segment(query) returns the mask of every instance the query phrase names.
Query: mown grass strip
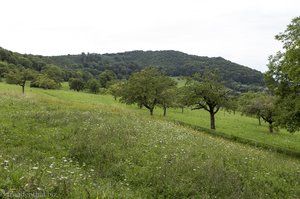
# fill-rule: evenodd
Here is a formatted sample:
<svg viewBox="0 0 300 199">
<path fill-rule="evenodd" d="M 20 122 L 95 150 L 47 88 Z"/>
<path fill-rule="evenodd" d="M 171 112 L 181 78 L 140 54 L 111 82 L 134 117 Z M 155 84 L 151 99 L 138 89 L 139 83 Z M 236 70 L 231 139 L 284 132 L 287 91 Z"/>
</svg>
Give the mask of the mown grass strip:
<svg viewBox="0 0 300 199">
<path fill-rule="evenodd" d="M 217 131 L 202 127 L 195 125 L 189 124 L 181 121 L 175 120 L 172 121 L 177 124 L 182 126 L 191 128 L 197 131 L 206 133 L 207 134 L 214 136 L 222 137 L 222 138 L 233 141 L 248 145 L 257 147 L 263 149 L 269 150 L 275 152 L 281 153 L 287 155 L 298 158 L 300 158 L 300 152 L 292 150 L 285 148 L 280 147 L 271 145 L 266 143 L 258 142 L 257 141 L 244 138 L 237 136 L 224 133 L 220 131 Z"/>
</svg>

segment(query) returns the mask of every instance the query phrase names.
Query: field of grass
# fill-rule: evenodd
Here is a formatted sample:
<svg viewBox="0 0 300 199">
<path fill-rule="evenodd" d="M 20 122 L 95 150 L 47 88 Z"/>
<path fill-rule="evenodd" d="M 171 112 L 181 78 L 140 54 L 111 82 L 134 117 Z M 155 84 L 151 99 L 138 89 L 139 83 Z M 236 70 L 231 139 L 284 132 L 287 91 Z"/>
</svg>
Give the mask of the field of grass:
<svg viewBox="0 0 300 199">
<path fill-rule="evenodd" d="M 198 111 L 192 112 L 185 110 L 184 115 L 178 110 L 169 110 L 167 119 L 163 119 L 159 109 L 155 111 L 156 117 L 150 117 L 145 110 L 115 102 L 111 96 L 105 95 L 95 95 L 63 90 L 46 90 L 30 88 L 26 88 L 26 96 L 21 95 L 21 87 L 0 83 L 0 188 L 0 192 L 13 194 L 24 193 L 45 193 L 52 198 L 197 198 L 300 198 L 300 160 L 280 154 L 229 141 L 180 126 L 169 120 L 177 119 L 206 127 L 208 120 L 204 112 Z M 251 129 L 255 133 L 270 136 L 277 143 L 283 146 L 276 137 L 281 136 L 289 140 L 297 148 L 298 134 L 291 135 L 282 131 L 275 135 L 268 135 L 266 126 L 259 127 L 255 119 L 226 114 L 219 113 L 217 119 L 217 128 L 225 132 L 230 130 L 230 125 L 237 120 L 237 126 L 231 126 L 235 132 L 250 134 Z"/>
<path fill-rule="evenodd" d="M 300 133 L 290 134 L 286 130 L 282 129 L 277 133 L 270 134 L 268 131 L 268 125 L 264 121 L 260 127 L 258 124 L 258 119 L 244 116 L 239 113 L 235 114 L 222 111 L 216 114 L 216 127 L 218 132 L 221 132 L 227 135 L 231 135 L 245 139 L 256 143 L 260 143 L 280 149 L 293 151 L 300 154 Z M 102 104 L 111 106 L 115 108 L 128 109 L 137 112 L 141 112 L 147 115 L 149 110 L 145 109 L 140 109 L 136 106 L 129 106 L 115 101 L 111 95 L 102 95 L 101 96 L 87 93 L 80 93 L 68 90 L 68 86 L 65 82 L 62 86 L 63 90 L 50 91 L 39 89 L 27 88 L 29 92 L 35 93 L 45 97 L 48 99 L 59 99 L 67 102 L 74 103 Z M 192 111 L 188 108 L 184 109 L 184 113 L 181 113 L 181 109 L 168 109 L 167 115 L 166 119 L 162 117 L 162 110 L 158 107 L 154 112 L 155 117 L 172 121 L 172 120 L 184 122 L 184 123 L 198 126 L 209 129 L 209 114 L 203 110 L 196 110 Z M 13 91 L 19 94 L 19 87 L 12 85 L 0 84 L 0 90 L 5 91 Z M 184 85 L 185 80 L 176 80 L 182 85 Z"/>
</svg>

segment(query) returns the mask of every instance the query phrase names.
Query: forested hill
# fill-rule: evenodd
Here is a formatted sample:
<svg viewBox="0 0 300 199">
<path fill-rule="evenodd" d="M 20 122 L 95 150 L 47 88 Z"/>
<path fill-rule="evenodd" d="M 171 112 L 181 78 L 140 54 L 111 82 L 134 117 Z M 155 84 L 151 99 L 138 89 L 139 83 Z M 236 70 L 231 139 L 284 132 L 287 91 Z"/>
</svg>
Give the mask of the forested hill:
<svg viewBox="0 0 300 199">
<path fill-rule="evenodd" d="M 101 72 L 107 69 L 114 71 L 120 79 L 124 78 L 128 78 L 131 74 L 149 66 L 159 67 L 169 75 L 172 76 L 189 76 L 197 72 L 201 72 L 207 69 L 212 70 L 218 70 L 222 80 L 224 81 L 226 86 L 235 90 L 243 92 L 256 89 L 263 86 L 263 76 L 261 72 L 249 68 L 229 61 L 219 57 L 213 57 L 213 58 L 191 55 L 176 51 L 133 51 L 121 53 L 109 54 L 82 53 L 78 55 L 46 56 L 26 55 L 9 51 L 0 47 L 0 61 L 18 66 L 22 66 L 40 71 L 48 64 L 57 65 L 65 71 L 66 76 L 65 80 L 73 76 L 76 72 L 80 71 L 88 77 L 93 76 L 97 77 Z"/>
<path fill-rule="evenodd" d="M 119 77 L 126 77 L 132 73 L 146 67 L 151 66 L 159 67 L 171 76 L 189 76 L 197 72 L 201 72 L 207 69 L 212 70 L 217 70 L 225 84 L 232 89 L 242 91 L 257 89 L 259 87 L 263 86 L 263 74 L 258 71 L 232 62 L 220 57 L 212 57 L 212 58 L 201 56 L 189 55 L 181 52 L 169 50 L 171 51 L 133 51 L 121 53 L 107 54 L 99 55 L 101 54 L 88 54 L 60 56 L 48 57 L 55 64 L 66 67 L 79 68 L 83 68 L 94 74 L 98 73 L 99 69 L 101 71 L 107 69 L 113 70 Z"/>
<path fill-rule="evenodd" d="M 113 54 L 106 54 L 106 56 L 112 57 L 117 60 L 122 60 L 126 62 L 133 62 L 143 67 L 150 66 L 154 66 L 159 67 L 166 71 L 168 75 L 175 76 L 189 76 L 197 72 L 201 72 L 206 69 L 217 69 L 224 80 L 232 80 L 244 84 L 251 84 L 262 85 L 263 81 L 263 77 L 262 73 L 256 70 L 234 63 L 225 59 L 221 57 L 212 57 L 212 58 L 201 56 L 189 55 L 181 52 L 175 51 L 132 51 L 130 52 L 121 53 Z"/>
</svg>

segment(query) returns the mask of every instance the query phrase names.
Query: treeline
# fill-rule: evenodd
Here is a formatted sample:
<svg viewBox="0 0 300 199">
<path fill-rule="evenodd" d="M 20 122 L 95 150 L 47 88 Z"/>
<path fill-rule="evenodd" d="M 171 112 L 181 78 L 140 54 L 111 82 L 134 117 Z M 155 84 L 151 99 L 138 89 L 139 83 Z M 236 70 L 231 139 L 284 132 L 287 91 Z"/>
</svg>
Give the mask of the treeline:
<svg viewBox="0 0 300 199">
<path fill-rule="evenodd" d="M 261 119 L 269 124 L 269 132 L 273 133 L 274 129 L 277 130 L 278 128 L 274 126 L 276 113 L 275 104 L 275 97 L 267 93 L 254 93 L 252 92 L 239 95 L 224 86 L 216 72 L 205 71 L 204 73 L 196 73 L 186 80 L 186 84 L 182 87 L 178 87 L 176 81 L 155 68 L 149 68 L 144 69 L 130 76 L 129 80 L 124 82 L 114 82 L 108 89 L 108 93 L 112 94 L 116 100 L 119 96 L 119 101 L 128 104 L 135 104 L 139 107 L 148 109 L 150 114 L 153 115 L 156 107 L 161 107 L 163 110 L 163 115 L 166 116 L 168 108 L 180 108 L 183 112 L 185 108 L 190 108 L 193 110 L 202 109 L 208 112 L 210 116 L 210 129 L 216 129 L 215 120 L 215 115 L 222 109 L 234 113 L 238 110 L 246 115 L 258 118 L 259 123 L 257 124 L 261 125 Z"/>
<path fill-rule="evenodd" d="M 128 79 L 130 75 L 143 69 L 149 66 L 157 67 L 166 74 L 170 76 L 190 76 L 196 73 L 202 73 L 207 70 L 217 70 L 224 85 L 229 88 L 238 92 L 256 91 L 260 91 L 264 89 L 264 85 L 262 75 L 260 72 L 231 62 L 222 58 L 213 58 L 194 56 L 175 51 L 136 51 L 113 54 L 106 54 L 102 55 L 98 54 L 83 53 L 79 55 L 51 56 L 51 57 L 21 54 L 13 52 L 0 48 L 0 75 L 3 79 L 4 74 L 10 71 L 22 69 L 31 69 L 43 74 L 46 68 L 56 68 L 62 75 L 63 81 L 68 81 L 73 78 L 79 78 L 86 82 L 92 78 L 96 78 L 103 72 L 107 70 L 113 71 L 116 75 L 117 79 Z M 47 77 L 53 79 L 48 72 Z M 38 88 L 40 84 L 35 84 Z M 61 82 L 56 81 L 57 85 Z M 49 89 L 54 86 L 48 86 Z M 43 79 L 47 78 L 44 76 Z"/>
</svg>

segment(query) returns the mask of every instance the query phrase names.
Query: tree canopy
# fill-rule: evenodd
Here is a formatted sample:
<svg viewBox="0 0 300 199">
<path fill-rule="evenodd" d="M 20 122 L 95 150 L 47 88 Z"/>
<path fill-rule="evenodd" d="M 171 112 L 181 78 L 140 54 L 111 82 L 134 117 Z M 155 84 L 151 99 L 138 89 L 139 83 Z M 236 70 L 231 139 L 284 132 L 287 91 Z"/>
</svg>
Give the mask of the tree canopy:
<svg viewBox="0 0 300 199">
<path fill-rule="evenodd" d="M 228 94 L 229 94 L 228 90 L 222 85 L 216 73 L 206 72 L 203 74 L 198 74 L 194 76 L 194 80 L 188 86 L 189 91 L 187 96 L 189 100 L 188 101 L 189 105 L 192 106 L 192 110 L 200 109 L 204 109 L 210 113 L 210 125 L 211 129 L 215 129 L 215 114 L 219 111 L 221 107 L 225 107 L 229 98 Z"/>
<path fill-rule="evenodd" d="M 275 55 L 269 58 L 268 70 L 265 74 L 265 78 L 267 85 L 272 92 L 279 97 L 277 103 L 277 109 L 281 112 L 278 116 L 278 123 L 289 131 L 294 132 L 300 129 L 300 61 L 300 17 L 295 17 L 287 27 L 285 31 L 275 36 L 275 38 L 279 41 L 283 43 L 283 51 L 279 52 Z"/>
<path fill-rule="evenodd" d="M 176 82 L 172 79 L 162 74 L 158 69 L 154 68 L 146 68 L 140 72 L 134 73 L 124 85 L 122 90 L 121 97 L 121 101 L 128 104 L 132 104 L 136 103 L 140 106 L 143 106 L 149 110 L 151 115 L 153 115 L 153 111 L 155 106 L 163 102 L 165 97 L 165 92 L 176 85 Z"/>
<path fill-rule="evenodd" d="M 30 79 L 31 81 L 34 77 L 34 71 L 30 69 L 18 69 L 16 70 L 12 70 L 7 73 L 5 77 L 6 77 L 6 82 L 10 84 L 14 84 L 19 85 L 22 87 L 22 92 L 24 95 L 26 82 Z"/>
</svg>

